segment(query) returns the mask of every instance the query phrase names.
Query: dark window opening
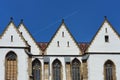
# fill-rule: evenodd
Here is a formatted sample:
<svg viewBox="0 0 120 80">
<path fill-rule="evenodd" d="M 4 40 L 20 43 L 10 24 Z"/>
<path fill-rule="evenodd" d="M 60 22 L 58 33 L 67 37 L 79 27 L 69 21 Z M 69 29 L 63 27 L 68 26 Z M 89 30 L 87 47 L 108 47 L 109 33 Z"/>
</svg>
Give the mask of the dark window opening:
<svg viewBox="0 0 120 80">
<path fill-rule="evenodd" d="M 67 47 L 69 47 L 69 40 L 67 43 Z"/>
<path fill-rule="evenodd" d="M 61 80 L 61 64 L 59 60 L 55 60 L 53 63 L 53 80 Z"/>
<path fill-rule="evenodd" d="M 107 28 L 105 28 L 105 32 L 107 33 Z"/>
<path fill-rule="evenodd" d="M 39 60 L 37 59 L 35 59 L 32 63 L 32 70 L 33 80 L 41 80 L 40 77 L 41 77 L 40 74 L 41 69 L 40 65 L 41 65 Z"/>
<path fill-rule="evenodd" d="M 60 44 L 59 46 L 59 41 L 57 41 L 57 45 L 59 48 Z"/>
<path fill-rule="evenodd" d="M 13 35 L 11 35 L 11 42 L 13 42 Z"/>
<path fill-rule="evenodd" d="M 105 80 L 113 80 L 113 76 L 114 68 L 113 70 L 114 65 L 109 59 L 105 64 Z"/>
<path fill-rule="evenodd" d="M 64 37 L 64 32 L 62 32 L 62 37 Z"/>
<path fill-rule="evenodd" d="M 74 59 L 72 63 L 72 80 L 80 80 L 80 62 L 76 59 Z"/>
<path fill-rule="evenodd" d="M 105 42 L 109 42 L 109 36 L 107 34 L 105 37 Z"/>
</svg>

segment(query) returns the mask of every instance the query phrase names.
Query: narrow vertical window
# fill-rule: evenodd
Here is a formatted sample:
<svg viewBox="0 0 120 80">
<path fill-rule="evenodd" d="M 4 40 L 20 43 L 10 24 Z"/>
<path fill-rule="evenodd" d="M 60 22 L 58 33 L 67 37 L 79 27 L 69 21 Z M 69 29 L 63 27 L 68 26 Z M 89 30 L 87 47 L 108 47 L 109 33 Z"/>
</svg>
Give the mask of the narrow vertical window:
<svg viewBox="0 0 120 80">
<path fill-rule="evenodd" d="M 115 67 L 112 61 L 108 60 L 104 65 L 105 78 L 105 80 L 115 80 Z"/>
<path fill-rule="evenodd" d="M 57 41 L 57 45 L 59 48 L 60 44 L 59 46 L 59 41 Z"/>
<path fill-rule="evenodd" d="M 109 42 L 109 36 L 107 34 L 105 37 L 105 42 Z"/>
<path fill-rule="evenodd" d="M 52 67 L 53 71 L 53 80 L 61 80 L 61 64 L 59 60 L 55 60 L 53 63 L 53 69 Z"/>
<path fill-rule="evenodd" d="M 17 57 L 15 53 L 13 52 L 9 52 L 6 56 L 6 80 L 17 80 Z"/>
<path fill-rule="evenodd" d="M 75 58 L 72 62 L 72 80 L 80 80 L 80 62 L 76 59 Z"/>
<path fill-rule="evenodd" d="M 105 32 L 107 33 L 107 28 L 105 28 Z"/>
<path fill-rule="evenodd" d="M 62 32 L 62 37 L 64 37 L 64 32 Z"/>
<path fill-rule="evenodd" d="M 32 63 L 32 70 L 33 80 L 41 80 L 40 72 L 41 70 L 41 66 L 40 68 L 41 65 L 39 60 L 37 59 L 35 59 Z"/>
<path fill-rule="evenodd" d="M 69 41 L 67 41 L 67 47 L 69 47 Z"/>
<path fill-rule="evenodd" d="M 13 42 L 13 35 L 11 35 L 11 42 Z"/>
</svg>

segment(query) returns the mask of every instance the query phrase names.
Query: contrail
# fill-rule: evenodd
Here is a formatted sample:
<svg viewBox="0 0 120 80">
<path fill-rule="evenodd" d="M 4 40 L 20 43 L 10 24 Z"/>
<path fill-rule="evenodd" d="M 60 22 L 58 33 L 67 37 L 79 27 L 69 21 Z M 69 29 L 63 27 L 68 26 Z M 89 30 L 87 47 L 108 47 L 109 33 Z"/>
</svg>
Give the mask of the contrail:
<svg viewBox="0 0 120 80">
<path fill-rule="evenodd" d="M 52 28 L 50 27 L 56 24 L 62 20 L 60 19 L 56 21 L 41 29 L 37 32 L 32 35 L 36 36 L 39 32 L 44 31 L 47 29 Z M 77 10 L 73 12 L 68 15 L 64 16 L 63 19 L 66 19 L 78 13 L 80 10 Z"/>
</svg>

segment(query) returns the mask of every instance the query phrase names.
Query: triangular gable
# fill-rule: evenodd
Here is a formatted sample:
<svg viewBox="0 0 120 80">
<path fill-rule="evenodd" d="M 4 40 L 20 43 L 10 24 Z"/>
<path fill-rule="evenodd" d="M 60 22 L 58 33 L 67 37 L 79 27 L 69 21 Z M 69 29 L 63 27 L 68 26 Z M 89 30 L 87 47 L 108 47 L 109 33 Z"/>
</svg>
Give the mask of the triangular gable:
<svg viewBox="0 0 120 80">
<path fill-rule="evenodd" d="M 21 23 L 19 25 L 18 29 L 22 34 L 22 35 L 24 38 L 28 43 L 31 47 L 31 53 L 34 55 L 42 55 L 42 51 L 41 50 L 37 44 L 32 36 L 24 24 L 22 20 Z"/>
<path fill-rule="evenodd" d="M 55 34 L 50 41 L 47 47 L 46 51 L 46 55 L 81 55 L 82 54 L 75 40 L 66 26 L 63 20 L 62 23 L 58 29 Z"/>
<path fill-rule="evenodd" d="M 115 29 L 114 29 L 110 23 L 105 16 L 105 19 L 102 25 L 99 29 L 94 37 L 91 42 L 87 50 L 86 49 L 86 53 L 119 53 L 120 51 L 119 47 L 120 45 L 120 38 L 118 34 Z"/>
<path fill-rule="evenodd" d="M 10 22 L 2 34 L 0 38 L 0 47 L 29 47 L 27 43 L 24 39 L 21 34 L 17 29 L 13 21 L 11 20 Z"/>
</svg>

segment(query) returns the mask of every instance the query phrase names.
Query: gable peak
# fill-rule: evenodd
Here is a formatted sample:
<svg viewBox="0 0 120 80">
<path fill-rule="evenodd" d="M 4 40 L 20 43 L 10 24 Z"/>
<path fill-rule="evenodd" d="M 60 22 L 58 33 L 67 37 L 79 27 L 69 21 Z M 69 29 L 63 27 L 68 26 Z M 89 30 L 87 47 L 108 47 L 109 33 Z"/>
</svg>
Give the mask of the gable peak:
<svg viewBox="0 0 120 80">
<path fill-rule="evenodd" d="M 107 19 L 107 16 L 104 16 L 105 19 Z"/>
<path fill-rule="evenodd" d="M 62 19 L 62 23 L 64 23 L 64 19 Z"/>
<path fill-rule="evenodd" d="M 13 17 L 10 17 L 10 21 L 13 21 Z"/>
<path fill-rule="evenodd" d="M 107 24 L 111 25 L 107 17 L 108 16 L 104 16 L 104 20 L 103 24 L 105 23 L 109 23 Z"/>
<path fill-rule="evenodd" d="M 20 21 L 20 24 L 23 24 L 24 23 L 22 18 Z"/>
<path fill-rule="evenodd" d="M 10 21 L 8 25 L 8 26 L 12 24 L 15 28 L 16 27 L 14 21 L 13 22 L 13 17 L 10 17 Z"/>
<path fill-rule="evenodd" d="M 63 26 L 68 29 L 65 23 L 65 21 L 66 20 L 62 19 L 60 27 L 58 29 L 62 27 Z"/>
<path fill-rule="evenodd" d="M 21 19 L 19 24 L 18 27 L 19 30 L 20 25 L 26 26 L 24 25 L 24 21 L 25 20 Z"/>
</svg>

